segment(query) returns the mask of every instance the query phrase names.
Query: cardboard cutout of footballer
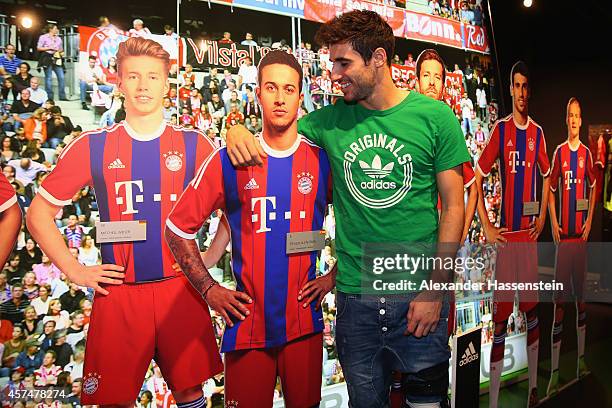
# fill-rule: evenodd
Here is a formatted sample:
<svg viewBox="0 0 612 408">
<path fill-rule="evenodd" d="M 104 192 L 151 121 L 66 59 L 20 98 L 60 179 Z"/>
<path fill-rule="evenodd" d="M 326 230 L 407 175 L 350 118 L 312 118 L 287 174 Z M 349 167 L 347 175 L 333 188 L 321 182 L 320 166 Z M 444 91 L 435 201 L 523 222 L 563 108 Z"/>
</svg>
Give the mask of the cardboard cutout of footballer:
<svg viewBox="0 0 612 408">
<path fill-rule="evenodd" d="M 207 160 L 185 192 L 168 218 L 166 234 L 169 245 L 184 272 L 202 294 L 211 307 L 222 315 L 227 322 L 221 349 L 225 356 L 225 401 L 228 406 L 259 408 L 272 405 L 277 375 L 281 378 L 286 407 L 309 407 L 317 405 L 321 398 L 323 323 L 319 305 L 323 297 L 335 285 L 335 270 L 316 279 L 316 254 L 323 246 L 302 243 L 311 240 L 324 245 L 324 236 L 321 232 L 326 209 L 331 197 L 331 171 L 326 152 L 297 133 L 297 114 L 301 101 L 302 70 L 295 57 L 283 51 L 271 51 L 261 61 L 258 69 L 260 86 L 255 90 L 263 111 L 263 131 L 259 139 L 268 156 L 262 167 L 234 168 L 226 148 L 220 148 Z M 237 282 L 237 291 L 225 289 L 212 280 L 201 259 L 194 239 L 197 232 L 212 213 L 219 208 L 224 210 L 231 234 L 233 272 Z M 218 234 L 210 247 L 224 246 L 230 236 Z M 228 225 L 222 222 L 218 231 L 223 231 Z"/>
<path fill-rule="evenodd" d="M 163 238 L 163 225 L 173 206 L 206 157 L 213 151 L 213 146 L 203 134 L 169 125 L 163 121 L 162 102 L 168 90 L 169 55 L 157 42 L 142 38 L 131 38 L 120 44 L 117 55 L 119 87 L 125 98 L 126 120 L 113 126 L 84 133 L 64 149 L 55 168 L 45 180 L 29 211 L 27 226 L 46 254 L 73 282 L 96 289 L 85 357 L 82 402 L 86 404 L 131 406 L 136 399 L 151 359 L 156 360 L 179 406 L 186 404 L 193 408 L 204 406 L 201 383 L 222 370 L 207 305 L 176 267 L 172 255 Z M 94 187 L 100 212 L 96 241 L 102 243 L 102 265 L 85 267 L 72 258 L 53 222 L 57 210 L 70 201 L 74 192 L 87 185 Z"/>
<path fill-rule="evenodd" d="M 513 113 L 495 123 L 488 141 L 478 161 L 476 180 L 479 195 L 478 213 L 484 229 L 487 242 L 505 244 L 498 247 L 495 276 L 497 283 L 526 282 L 538 282 L 537 241 L 545 222 L 548 203 L 550 167 L 543 130 L 528 114 L 528 101 L 530 94 L 530 77 L 526 64 L 520 60 L 512 68 L 510 78 L 511 82 L 510 89 L 513 100 Z M 497 406 L 507 330 L 508 319 L 513 310 L 515 291 L 496 290 L 493 294 L 493 319 L 495 326 L 490 365 L 489 407 L 493 408 Z M 539 339 L 539 326 L 537 314 L 538 295 L 537 291 L 520 291 L 519 296 L 519 309 L 527 314 L 527 345 L 529 380 L 529 407 L 535 406 L 539 400 L 537 392 L 537 374 Z M 501 229 L 492 225 L 487 216 L 482 187 L 484 178 L 489 175 L 494 164 L 498 159 L 502 184 L 503 198 L 501 206 Z M 538 169 L 543 180 L 541 202 L 536 201 Z"/>
<path fill-rule="evenodd" d="M 595 204 L 596 175 L 595 175 L 593 159 L 590 149 L 580 141 L 580 130 L 582 123 L 580 102 L 573 96 L 568 102 L 566 120 L 569 135 L 565 142 L 556 147 L 553 156 L 550 190 L 549 206 L 552 235 L 557 247 L 555 266 L 555 279 L 563 284 L 563 291 L 555 293 L 554 322 L 552 330 L 551 355 L 551 376 L 547 390 L 549 396 L 557 393 L 559 388 L 559 362 L 565 305 L 571 300 L 575 303 L 577 315 L 576 323 L 578 352 L 577 379 L 588 373 L 584 358 L 586 325 L 586 313 L 583 295 L 587 269 L 587 242 L 590 234 Z M 559 191 L 559 207 L 557 212 L 555 192 Z"/>
</svg>

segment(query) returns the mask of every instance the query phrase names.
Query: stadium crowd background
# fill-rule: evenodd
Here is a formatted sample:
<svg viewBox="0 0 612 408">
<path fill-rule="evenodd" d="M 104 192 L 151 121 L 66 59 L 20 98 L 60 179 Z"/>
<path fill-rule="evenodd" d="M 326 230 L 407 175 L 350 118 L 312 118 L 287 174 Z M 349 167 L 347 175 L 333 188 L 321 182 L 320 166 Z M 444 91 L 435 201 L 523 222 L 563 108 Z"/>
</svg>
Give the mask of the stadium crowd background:
<svg viewBox="0 0 612 408">
<path fill-rule="evenodd" d="M 74 406 L 79 405 L 86 338 L 93 297 L 92 291 L 72 283 L 49 260 L 30 237 L 24 219 L 15 250 L 0 273 L 0 387 L 3 393 L 48 385 L 70 388 L 72 393 L 67 401 Z M 11 55 L 11 46 L 7 44 L 0 60 L 0 73 L 3 77 L 0 97 L 0 163 L 3 172 L 15 189 L 24 216 L 33 198 L 64 147 L 80 136 L 83 127 L 61 112 L 62 101 L 53 101 L 53 89 L 43 89 L 41 73 L 30 64 Z M 194 72 L 191 66 L 173 67 L 170 73 L 171 89 L 164 102 L 164 118 L 169 122 L 200 130 L 219 146 L 224 145 L 227 129 L 239 123 L 256 133 L 262 129 L 261 112 L 254 94 L 257 78 L 256 68 L 247 60 L 237 74 L 213 69 L 206 73 Z M 483 73 L 488 71 L 476 58 L 467 64 L 447 66 L 447 71 L 463 74 L 463 84 L 446 88 L 445 100 L 454 111 L 463 128 L 466 144 L 474 160 L 478 158 L 487 140 L 489 129 L 497 118 L 494 81 Z M 108 126 L 125 119 L 122 96 L 117 87 L 117 71 L 112 58 L 107 66 L 101 66 L 95 55 L 80 63 L 80 100 L 82 109 L 101 108 L 96 125 Z M 97 209 L 94 192 L 87 187 L 75 194 L 71 203 L 57 213 L 56 222 L 73 256 L 86 265 L 101 263 L 100 252 L 94 240 Z M 329 50 L 324 47 L 316 50 L 306 41 L 293 52 L 303 65 L 305 99 L 298 116 L 332 103 L 342 95 L 330 78 Z M 334 344 L 335 322 L 335 296 L 330 292 L 324 302 L 323 386 L 344 381 Z M 141 407 L 167 407 L 174 402 L 157 366 L 152 362 L 137 403 Z M 430 0 L 431 12 L 455 19 L 476 18 L 479 2 L 451 2 Z M 318 273 L 326 274 L 335 263 L 333 210 L 331 206 L 325 221 L 328 243 L 318 259 Z M 499 219 L 500 181 L 498 173 L 493 171 L 484 186 L 489 218 L 496 223 Z M 223 375 L 219 374 L 202 385 L 210 407 L 223 407 Z M 198 235 L 199 248 L 204 251 L 216 233 L 221 213 L 220 209 L 208 221 Z M 226 286 L 233 287 L 230 263 L 231 255 L 227 252 L 210 272 Z M 467 239 L 471 243 L 484 243 L 484 236 L 476 216 Z M 135 20 L 129 36 L 145 36 L 150 33 L 141 20 Z M 414 67 L 416 59 L 410 54 L 405 56 L 394 56 L 394 63 Z M 223 332 L 223 320 L 213 311 L 212 318 L 219 342 Z M 398 87 L 415 89 L 416 76 L 397 80 Z M 38 407 L 60 406 L 59 400 L 37 401 Z M 257 45 L 251 33 L 245 33 L 243 45 Z M 13 406 L 33 407 L 36 402 L 12 402 Z M 218 42 L 232 42 L 231 33 L 225 32 Z M 100 21 L 101 27 L 114 28 L 104 16 Z M 277 41 L 271 47 L 290 50 L 283 42 Z M 491 330 L 483 330 L 483 340 L 491 341 Z M 171 26 L 166 26 L 166 35 L 175 35 Z M 491 308 L 482 302 L 481 310 L 485 313 Z M 492 274 L 493 264 L 484 274 Z M 279 383 L 276 396 L 281 397 Z M 3 405 L 11 405 L 5 397 Z"/>
</svg>

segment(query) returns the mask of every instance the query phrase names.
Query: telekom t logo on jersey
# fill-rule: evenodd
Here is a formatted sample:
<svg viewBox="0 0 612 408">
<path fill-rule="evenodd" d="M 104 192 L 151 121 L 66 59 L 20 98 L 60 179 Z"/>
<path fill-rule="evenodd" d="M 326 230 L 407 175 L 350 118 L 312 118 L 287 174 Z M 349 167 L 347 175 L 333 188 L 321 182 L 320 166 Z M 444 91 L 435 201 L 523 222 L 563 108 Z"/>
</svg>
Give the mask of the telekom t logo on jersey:
<svg viewBox="0 0 612 408">
<path fill-rule="evenodd" d="M 517 173 L 517 167 L 524 167 L 525 165 L 525 160 L 520 161 L 520 156 L 519 151 L 510 151 L 508 152 L 509 156 L 509 159 L 508 164 L 511 168 L 511 169 L 510 173 Z"/>
<path fill-rule="evenodd" d="M 114 186 L 116 197 L 115 201 L 118 206 L 125 205 L 125 209 L 122 213 L 122 215 L 137 214 L 139 211 L 134 207 L 134 203 L 143 203 L 145 198 L 143 193 L 144 189 L 142 180 L 129 180 L 127 181 L 115 182 Z M 160 202 L 162 198 L 161 194 L 157 193 L 152 196 L 153 202 Z M 170 194 L 170 201 L 173 202 L 177 201 L 177 194 Z"/>
<path fill-rule="evenodd" d="M 251 212 L 252 210 L 251 220 L 253 223 L 260 222 L 259 228 L 254 232 L 259 233 L 272 231 L 268 226 L 268 221 L 275 221 L 276 219 L 277 202 L 276 197 L 272 196 L 273 197 L 262 196 L 264 197 L 255 197 L 251 198 Z M 287 220 L 291 219 L 291 211 L 284 211 L 284 219 Z M 302 219 L 306 218 L 306 211 L 299 211 L 299 218 Z M 259 206 L 258 210 L 255 209 Z"/>
<path fill-rule="evenodd" d="M 571 190 L 571 185 L 573 184 L 580 183 L 580 180 L 578 180 L 574 178 L 572 178 L 573 174 L 573 170 L 568 170 L 564 172 L 564 179 L 566 187 L 566 190 Z"/>
</svg>

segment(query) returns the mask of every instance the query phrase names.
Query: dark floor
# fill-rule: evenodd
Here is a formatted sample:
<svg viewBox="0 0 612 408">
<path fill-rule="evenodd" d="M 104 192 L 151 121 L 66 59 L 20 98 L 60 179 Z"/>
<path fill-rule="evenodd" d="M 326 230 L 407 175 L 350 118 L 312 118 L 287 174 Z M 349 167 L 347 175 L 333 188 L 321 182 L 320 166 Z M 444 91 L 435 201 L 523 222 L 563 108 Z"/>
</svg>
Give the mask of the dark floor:
<svg viewBox="0 0 612 408">
<path fill-rule="evenodd" d="M 591 374 L 582 380 L 568 387 L 555 397 L 541 404 L 540 408 L 567 407 L 594 408 L 605 408 L 612 407 L 612 304 L 587 304 L 587 327 L 585 356 Z M 540 398 L 544 398 L 550 375 L 550 333 L 553 317 L 553 306 L 549 303 L 543 303 L 539 305 L 540 337 L 540 343 L 538 379 L 538 385 Z M 560 385 L 575 379 L 577 358 L 576 349 L 575 314 L 575 307 L 567 307 L 565 315 L 560 364 Z M 526 408 L 527 401 L 528 387 L 527 380 L 500 390 L 499 408 Z M 488 408 L 488 394 L 480 397 L 480 407 Z"/>
</svg>

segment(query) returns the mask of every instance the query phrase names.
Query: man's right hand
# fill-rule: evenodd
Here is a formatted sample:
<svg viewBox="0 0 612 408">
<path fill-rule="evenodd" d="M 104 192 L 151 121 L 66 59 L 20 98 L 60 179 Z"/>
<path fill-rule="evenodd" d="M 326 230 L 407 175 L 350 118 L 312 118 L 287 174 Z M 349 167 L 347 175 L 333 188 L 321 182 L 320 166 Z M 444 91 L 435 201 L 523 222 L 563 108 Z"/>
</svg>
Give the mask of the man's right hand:
<svg viewBox="0 0 612 408">
<path fill-rule="evenodd" d="M 226 138 L 227 151 L 231 161 L 234 166 L 246 166 L 263 165 L 263 158 L 266 158 L 267 156 L 260 144 L 255 138 L 253 134 L 247 130 L 247 128 L 242 125 L 235 125 L 228 130 Z"/>
<path fill-rule="evenodd" d="M 509 230 L 506 228 L 497 228 L 491 225 L 484 227 L 484 231 L 486 240 L 486 242 L 490 244 L 503 243 L 507 242 L 507 239 L 503 237 L 502 233 Z"/>
<path fill-rule="evenodd" d="M 211 308 L 221 315 L 229 327 L 233 327 L 234 323 L 230 317 L 230 315 L 243 321 L 250 313 L 244 303 L 252 303 L 251 299 L 246 293 L 227 289 L 215 283 L 206 293 L 205 300 Z"/>
<path fill-rule="evenodd" d="M 71 281 L 81 286 L 91 287 L 97 292 L 103 295 L 107 295 L 110 293 L 99 285 L 102 283 L 105 284 L 117 285 L 122 284 L 125 277 L 124 271 L 124 267 L 112 264 L 102 264 L 104 265 L 82 266 L 80 271 L 70 277 Z"/>
</svg>

